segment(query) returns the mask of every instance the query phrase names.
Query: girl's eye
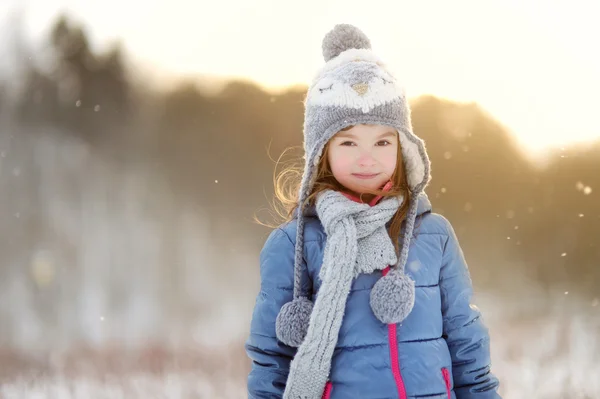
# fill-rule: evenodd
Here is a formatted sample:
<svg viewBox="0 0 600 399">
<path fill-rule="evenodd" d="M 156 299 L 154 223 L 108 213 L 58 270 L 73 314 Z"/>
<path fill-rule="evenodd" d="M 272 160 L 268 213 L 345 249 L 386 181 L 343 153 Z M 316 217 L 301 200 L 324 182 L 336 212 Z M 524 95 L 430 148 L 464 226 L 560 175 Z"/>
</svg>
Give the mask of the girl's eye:
<svg viewBox="0 0 600 399">
<path fill-rule="evenodd" d="M 354 144 L 353 142 L 349 141 L 345 141 L 340 144 L 343 146 L 353 146 Z"/>
<path fill-rule="evenodd" d="M 391 144 L 390 142 L 386 140 L 383 140 L 379 142 L 378 145 L 381 146 L 386 146 Z"/>
</svg>

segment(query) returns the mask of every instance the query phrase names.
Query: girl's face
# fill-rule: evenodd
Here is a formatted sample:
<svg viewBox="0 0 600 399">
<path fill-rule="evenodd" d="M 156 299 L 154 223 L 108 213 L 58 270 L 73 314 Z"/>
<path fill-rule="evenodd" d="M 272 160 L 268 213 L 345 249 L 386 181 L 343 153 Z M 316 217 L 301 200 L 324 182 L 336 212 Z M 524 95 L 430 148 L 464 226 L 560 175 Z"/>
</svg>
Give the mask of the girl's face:
<svg viewBox="0 0 600 399">
<path fill-rule="evenodd" d="M 396 167 L 399 143 L 398 132 L 394 128 L 381 125 L 363 125 L 355 125 L 349 129 L 338 132 L 330 141 L 328 151 L 328 161 L 333 174 L 337 181 L 349 190 L 357 194 L 361 194 L 366 190 L 376 190 L 381 188 L 385 183 L 391 179 Z"/>
</svg>

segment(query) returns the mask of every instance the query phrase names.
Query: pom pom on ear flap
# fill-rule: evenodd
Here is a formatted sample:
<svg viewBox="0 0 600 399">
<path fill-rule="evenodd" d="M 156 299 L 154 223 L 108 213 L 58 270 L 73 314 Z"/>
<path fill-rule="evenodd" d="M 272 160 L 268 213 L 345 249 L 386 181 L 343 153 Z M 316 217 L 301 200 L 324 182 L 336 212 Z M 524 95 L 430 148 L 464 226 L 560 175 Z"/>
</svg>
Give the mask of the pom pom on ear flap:
<svg viewBox="0 0 600 399">
<path fill-rule="evenodd" d="M 285 344 L 292 347 L 299 347 L 306 336 L 309 325 L 311 313 L 313 308 L 313 303 L 305 297 L 299 297 L 290 302 L 286 303 L 281 309 L 276 319 L 276 334 L 278 339 Z"/>
<path fill-rule="evenodd" d="M 413 308 L 415 299 L 415 288 L 414 281 L 401 271 L 392 269 L 388 274 L 379 279 L 372 289 L 370 296 L 370 305 L 375 315 L 382 323 L 389 324 L 396 324 L 401 322 L 409 315 Z"/>
</svg>

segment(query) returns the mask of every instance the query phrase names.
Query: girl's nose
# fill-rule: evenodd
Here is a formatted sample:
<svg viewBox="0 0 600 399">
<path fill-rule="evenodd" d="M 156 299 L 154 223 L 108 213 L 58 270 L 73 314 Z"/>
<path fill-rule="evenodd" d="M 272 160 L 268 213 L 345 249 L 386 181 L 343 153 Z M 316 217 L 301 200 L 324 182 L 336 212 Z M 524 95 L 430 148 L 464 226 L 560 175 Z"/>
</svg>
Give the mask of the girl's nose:
<svg viewBox="0 0 600 399">
<path fill-rule="evenodd" d="M 360 166 L 367 167 L 374 166 L 376 162 L 374 158 L 370 153 L 369 151 L 362 151 L 359 157 L 358 162 Z"/>
</svg>

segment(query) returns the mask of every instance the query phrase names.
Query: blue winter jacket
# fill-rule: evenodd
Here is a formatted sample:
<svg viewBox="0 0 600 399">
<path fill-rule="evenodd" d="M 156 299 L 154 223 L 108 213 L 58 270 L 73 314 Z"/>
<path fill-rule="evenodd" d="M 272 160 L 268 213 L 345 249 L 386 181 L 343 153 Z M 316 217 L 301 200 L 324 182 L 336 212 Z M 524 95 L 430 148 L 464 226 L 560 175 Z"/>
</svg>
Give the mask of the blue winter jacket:
<svg viewBox="0 0 600 399">
<path fill-rule="evenodd" d="M 499 399 L 497 378 L 491 372 L 489 336 L 477 307 L 471 304 L 472 284 L 463 254 L 451 225 L 443 216 L 431 212 L 431 204 L 424 193 L 419 198 L 418 216 L 405 271 L 415 281 L 416 291 L 415 305 L 409 316 L 399 325 L 384 325 L 373 315 L 369 302 L 370 290 L 383 273 L 362 274 L 353 282 L 331 367 L 330 380 L 324 396 L 333 399 L 447 398 L 464 399 Z M 251 399 L 282 398 L 291 360 L 297 350 L 278 341 L 275 331 L 275 321 L 281 306 L 292 300 L 296 220 L 273 231 L 268 238 L 260 255 L 261 288 L 256 301 L 246 348 L 247 354 L 252 360 L 252 368 L 248 378 L 248 394 Z M 304 285 L 310 284 L 314 296 L 320 288 L 319 273 L 326 241 L 326 235 L 319 220 L 313 212 L 311 217 L 306 217 L 304 252 L 309 278 L 303 278 Z"/>
</svg>

